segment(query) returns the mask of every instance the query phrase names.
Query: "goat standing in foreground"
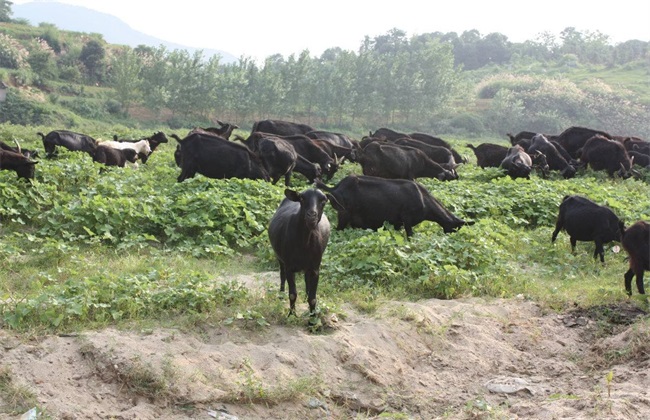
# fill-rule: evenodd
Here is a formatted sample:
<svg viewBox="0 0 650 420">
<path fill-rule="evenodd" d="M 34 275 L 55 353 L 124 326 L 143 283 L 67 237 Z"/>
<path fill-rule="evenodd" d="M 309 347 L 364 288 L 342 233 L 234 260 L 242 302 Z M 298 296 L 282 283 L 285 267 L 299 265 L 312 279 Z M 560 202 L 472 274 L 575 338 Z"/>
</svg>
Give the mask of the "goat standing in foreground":
<svg viewBox="0 0 650 420">
<path fill-rule="evenodd" d="M 270 241 L 280 265 L 281 291 L 284 291 L 285 280 L 289 285 L 290 315 L 295 315 L 295 304 L 297 296 L 295 277 L 295 273 L 304 271 L 310 316 L 310 324 L 315 324 L 314 320 L 316 305 L 316 294 L 318 285 L 320 264 L 330 236 L 330 224 L 327 217 L 323 212 L 324 207 L 328 200 L 325 194 L 317 189 L 309 189 L 300 193 L 290 189 L 285 189 L 285 197 L 276 211 L 269 224 L 268 232 Z"/>
</svg>

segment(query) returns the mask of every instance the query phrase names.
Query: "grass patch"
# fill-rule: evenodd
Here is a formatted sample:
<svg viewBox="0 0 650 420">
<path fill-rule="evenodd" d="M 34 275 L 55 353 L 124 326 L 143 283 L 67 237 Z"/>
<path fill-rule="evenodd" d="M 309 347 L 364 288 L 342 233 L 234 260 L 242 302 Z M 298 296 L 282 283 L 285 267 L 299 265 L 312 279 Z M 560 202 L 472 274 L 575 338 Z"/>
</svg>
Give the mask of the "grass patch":
<svg viewBox="0 0 650 420">
<path fill-rule="evenodd" d="M 274 406 L 284 402 L 293 402 L 297 401 L 306 395 L 316 395 L 323 386 L 322 380 L 314 376 L 309 376 L 288 380 L 285 382 L 278 383 L 274 386 L 265 386 L 263 380 L 259 378 L 251 364 L 250 359 L 244 358 L 240 365 L 239 379 L 237 380 L 235 389 L 219 400 L 225 403 L 263 404 L 267 406 Z"/>
<path fill-rule="evenodd" d="M 16 415 L 21 414 L 36 406 L 37 402 L 36 395 L 27 387 L 17 384 L 14 379 L 11 370 L 7 367 L 0 367 L 0 401 L 2 404 L 0 407 L 0 412 L 7 414 Z"/>
</svg>

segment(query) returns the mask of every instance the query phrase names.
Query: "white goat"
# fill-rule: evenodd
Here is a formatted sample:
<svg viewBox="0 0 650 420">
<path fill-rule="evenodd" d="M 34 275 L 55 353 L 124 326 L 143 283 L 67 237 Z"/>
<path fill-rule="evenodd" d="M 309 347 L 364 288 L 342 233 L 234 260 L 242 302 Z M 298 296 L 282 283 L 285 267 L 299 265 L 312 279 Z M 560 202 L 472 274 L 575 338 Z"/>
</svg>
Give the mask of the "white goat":
<svg viewBox="0 0 650 420">
<path fill-rule="evenodd" d="M 144 139 L 136 142 L 124 141 L 102 141 L 98 142 L 98 146 L 99 145 L 107 146 L 116 149 L 131 149 L 135 150 L 138 156 L 142 159 L 142 157 L 147 156 L 152 152 L 150 146 L 148 139 Z M 132 166 L 137 167 L 137 162 Z"/>
</svg>

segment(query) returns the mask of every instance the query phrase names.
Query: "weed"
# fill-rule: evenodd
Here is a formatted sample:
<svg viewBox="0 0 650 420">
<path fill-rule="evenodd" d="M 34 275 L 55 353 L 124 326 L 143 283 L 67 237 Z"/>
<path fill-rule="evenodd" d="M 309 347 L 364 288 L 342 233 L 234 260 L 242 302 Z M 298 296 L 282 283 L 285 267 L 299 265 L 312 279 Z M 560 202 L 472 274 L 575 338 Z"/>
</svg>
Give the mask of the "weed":
<svg viewBox="0 0 650 420">
<path fill-rule="evenodd" d="M 314 376 L 308 376 L 271 386 L 266 386 L 262 380 L 256 375 L 250 359 L 244 358 L 239 367 L 240 371 L 237 383 L 237 388 L 228 395 L 222 398 L 221 401 L 233 403 L 264 404 L 268 406 L 274 406 L 283 402 L 295 401 L 304 395 L 316 395 L 322 387 L 322 380 Z"/>
<path fill-rule="evenodd" d="M 11 370 L 7 367 L 0 367 L 0 399 L 4 404 L 0 408 L 1 412 L 14 415 L 23 413 L 37 405 L 37 400 L 35 395 L 31 390 L 24 386 L 15 383 Z"/>
<path fill-rule="evenodd" d="M 609 397 L 611 397 L 611 387 L 614 376 L 614 372 L 612 371 L 611 371 L 607 373 L 605 377 L 607 386 L 608 396 Z"/>
<path fill-rule="evenodd" d="M 143 362 L 138 358 L 122 368 L 118 377 L 124 385 L 136 394 L 141 395 L 154 399 L 168 399 L 171 395 L 171 390 L 165 374 L 158 374 L 151 365 Z"/>
</svg>

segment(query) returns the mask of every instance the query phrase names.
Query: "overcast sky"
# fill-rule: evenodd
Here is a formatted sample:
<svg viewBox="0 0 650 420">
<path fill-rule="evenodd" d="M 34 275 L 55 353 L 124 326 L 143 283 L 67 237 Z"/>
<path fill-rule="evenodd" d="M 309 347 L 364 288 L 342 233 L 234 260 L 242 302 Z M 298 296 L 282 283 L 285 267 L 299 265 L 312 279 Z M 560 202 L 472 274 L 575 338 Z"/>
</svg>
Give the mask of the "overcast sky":
<svg viewBox="0 0 650 420">
<path fill-rule="evenodd" d="M 237 57 L 244 56 L 261 59 L 276 53 L 286 56 L 308 49 L 312 55 L 320 55 L 326 48 L 335 47 L 357 51 L 365 35 L 372 37 L 385 34 L 392 28 L 403 29 L 409 36 L 431 32 L 455 32 L 459 34 L 467 30 L 476 29 L 484 36 L 497 31 L 514 43 L 536 39 L 539 34 L 545 32 L 558 36 L 564 28 L 573 27 L 582 33 L 598 31 L 608 36 L 613 44 L 633 39 L 650 41 L 650 0 L 589 1 L 577 0 L 539 0 L 535 1 L 509 0 L 448 0 L 442 1 L 414 0 L 194 0 L 57 0 L 60 2 L 85 7 L 116 16 L 134 29 L 164 40 L 192 47 L 220 49 Z M 27 3 L 35 0 L 10 0 L 15 4 Z"/>
</svg>

